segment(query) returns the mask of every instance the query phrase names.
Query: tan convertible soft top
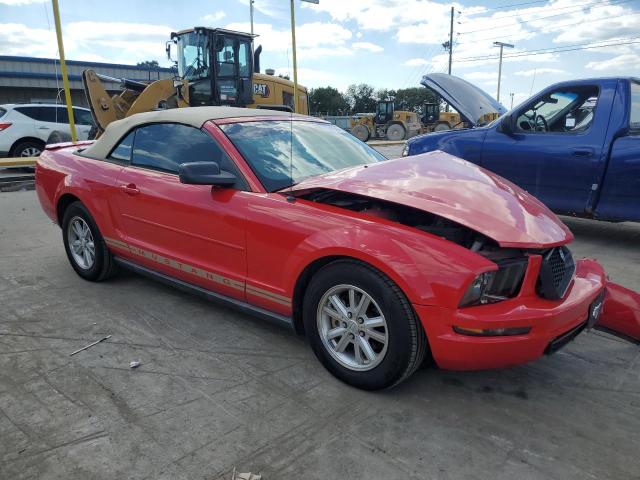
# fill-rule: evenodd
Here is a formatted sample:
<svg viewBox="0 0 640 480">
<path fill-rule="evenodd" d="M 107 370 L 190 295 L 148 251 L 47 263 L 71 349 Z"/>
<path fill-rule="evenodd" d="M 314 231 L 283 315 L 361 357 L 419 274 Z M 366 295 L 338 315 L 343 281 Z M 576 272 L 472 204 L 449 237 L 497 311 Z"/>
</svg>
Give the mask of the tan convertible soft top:
<svg viewBox="0 0 640 480">
<path fill-rule="evenodd" d="M 192 126 L 200 129 L 204 123 L 210 120 L 217 119 L 240 117 L 291 117 L 304 118 L 305 116 L 282 111 L 218 106 L 203 106 L 200 107 L 177 108 L 141 113 L 110 123 L 101 137 L 94 143 L 79 153 L 84 156 L 99 159 L 106 159 L 109 154 L 120 140 L 133 128 L 141 125 L 155 123 L 178 123 Z"/>
</svg>

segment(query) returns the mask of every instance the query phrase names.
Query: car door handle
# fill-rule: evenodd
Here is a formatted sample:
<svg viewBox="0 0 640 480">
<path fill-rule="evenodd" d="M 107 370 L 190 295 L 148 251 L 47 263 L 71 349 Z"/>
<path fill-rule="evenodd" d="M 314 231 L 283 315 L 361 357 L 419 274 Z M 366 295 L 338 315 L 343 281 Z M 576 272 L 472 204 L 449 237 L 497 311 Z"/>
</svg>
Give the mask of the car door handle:
<svg viewBox="0 0 640 480">
<path fill-rule="evenodd" d="M 125 193 L 132 196 L 140 193 L 140 191 L 136 186 L 135 184 L 128 184 L 126 185 L 121 185 L 121 187 L 120 187 L 124 192 Z"/>
<path fill-rule="evenodd" d="M 52 129 L 50 127 L 42 126 L 40 127 L 38 127 L 38 129 L 43 130 L 48 130 Z"/>
<path fill-rule="evenodd" d="M 576 148 L 572 150 L 574 156 L 581 157 L 589 157 L 594 155 L 594 149 L 592 148 Z"/>
</svg>

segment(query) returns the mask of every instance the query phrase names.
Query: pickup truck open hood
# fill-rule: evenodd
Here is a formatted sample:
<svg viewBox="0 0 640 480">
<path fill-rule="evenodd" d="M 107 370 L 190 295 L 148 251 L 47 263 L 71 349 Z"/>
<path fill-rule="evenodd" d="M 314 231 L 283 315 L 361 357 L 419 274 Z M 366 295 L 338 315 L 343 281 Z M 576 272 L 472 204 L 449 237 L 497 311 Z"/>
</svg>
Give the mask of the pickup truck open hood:
<svg viewBox="0 0 640 480">
<path fill-rule="evenodd" d="M 352 193 L 408 206 L 440 216 L 468 227 L 494 240 L 503 247 L 534 248 L 545 248 L 567 243 L 573 238 L 571 232 L 551 211 L 531 195 L 510 182 L 480 167 L 454 156 L 438 151 L 415 156 L 400 158 L 342 170 L 328 174 L 312 177 L 297 184 L 293 189 L 299 191 L 318 189 L 327 189 Z"/>
<path fill-rule="evenodd" d="M 435 92 L 460 113 L 462 120 L 476 126 L 483 115 L 491 113 L 498 113 L 501 115 L 505 113 L 506 109 L 492 97 L 482 90 L 474 85 L 458 77 L 440 73 L 424 75 L 420 83 Z"/>
</svg>

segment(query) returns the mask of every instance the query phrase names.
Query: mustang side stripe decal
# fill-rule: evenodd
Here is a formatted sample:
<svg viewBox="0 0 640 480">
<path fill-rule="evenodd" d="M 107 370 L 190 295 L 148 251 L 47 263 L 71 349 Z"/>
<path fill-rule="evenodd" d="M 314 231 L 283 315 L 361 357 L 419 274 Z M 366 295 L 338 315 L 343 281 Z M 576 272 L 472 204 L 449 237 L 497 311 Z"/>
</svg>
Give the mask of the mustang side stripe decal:
<svg viewBox="0 0 640 480">
<path fill-rule="evenodd" d="M 246 286 L 247 292 L 257 296 L 285 306 L 291 305 L 291 298 L 281 295 L 250 285 L 246 285 L 242 282 L 211 272 L 202 269 L 188 264 L 182 263 L 147 250 L 136 247 L 115 239 L 104 237 L 105 243 L 110 247 L 120 248 L 134 254 L 181 271 L 224 285 L 228 286 L 237 290 L 244 291 Z"/>
</svg>

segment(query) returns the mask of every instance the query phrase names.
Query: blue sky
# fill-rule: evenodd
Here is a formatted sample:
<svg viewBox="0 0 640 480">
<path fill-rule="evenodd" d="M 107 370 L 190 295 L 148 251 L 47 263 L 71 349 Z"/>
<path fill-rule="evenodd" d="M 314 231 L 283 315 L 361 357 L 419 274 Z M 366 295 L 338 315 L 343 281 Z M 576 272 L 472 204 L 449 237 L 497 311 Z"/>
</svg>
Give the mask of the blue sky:
<svg viewBox="0 0 640 480">
<path fill-rule="evenodd" d="M 377 87 L 398 88 L 417 86 L 423 73 L 447 71 L 447 55 L 440 44 L 448 39 L 450 7 L 455 7 L 455 25 L 453 74 L 462 76 L 495 96 L 497 83 L 497 48 L 491 47 L 494 41 L 512 42 L 517 47 L 504 55 L 520 55 L 504 59 L 501 101 L 509 108 L 511 92 L 516 103 L 551 83 L 566 79 L 598 76 L 629 75 L 640 76 L 640 42 L 640 28 L 640 0 L 554 0 L 550 1 L 510 0 L 465 1 L 454 3 L 425 0 L 320 0 L 319 6 L 296 1 L 299 81 L 309 87 L 332 85 L 342 90 L 352 83 L 369 83 Z M 60 0 L 67 58 L 124 63 L 155 59 L 168 66 L 163 50 L 171 31 L 200 25 L 225 27 L 249 31 L 249 0 L 155 0 L 110 0 L 106 2 Z M 57 56 L 50 0 L 0 0 L 0 55 L 20 55 L 50 57 Z M 263 44 L 262 68 L 275 68 L 280 74 L 291 71 L 289 0 L 255 0 L 255 33 L 259 34 L 255 44 Z M 526 56 L 519 52 L 574 45 L 606 47 Z"/>
</svg>

